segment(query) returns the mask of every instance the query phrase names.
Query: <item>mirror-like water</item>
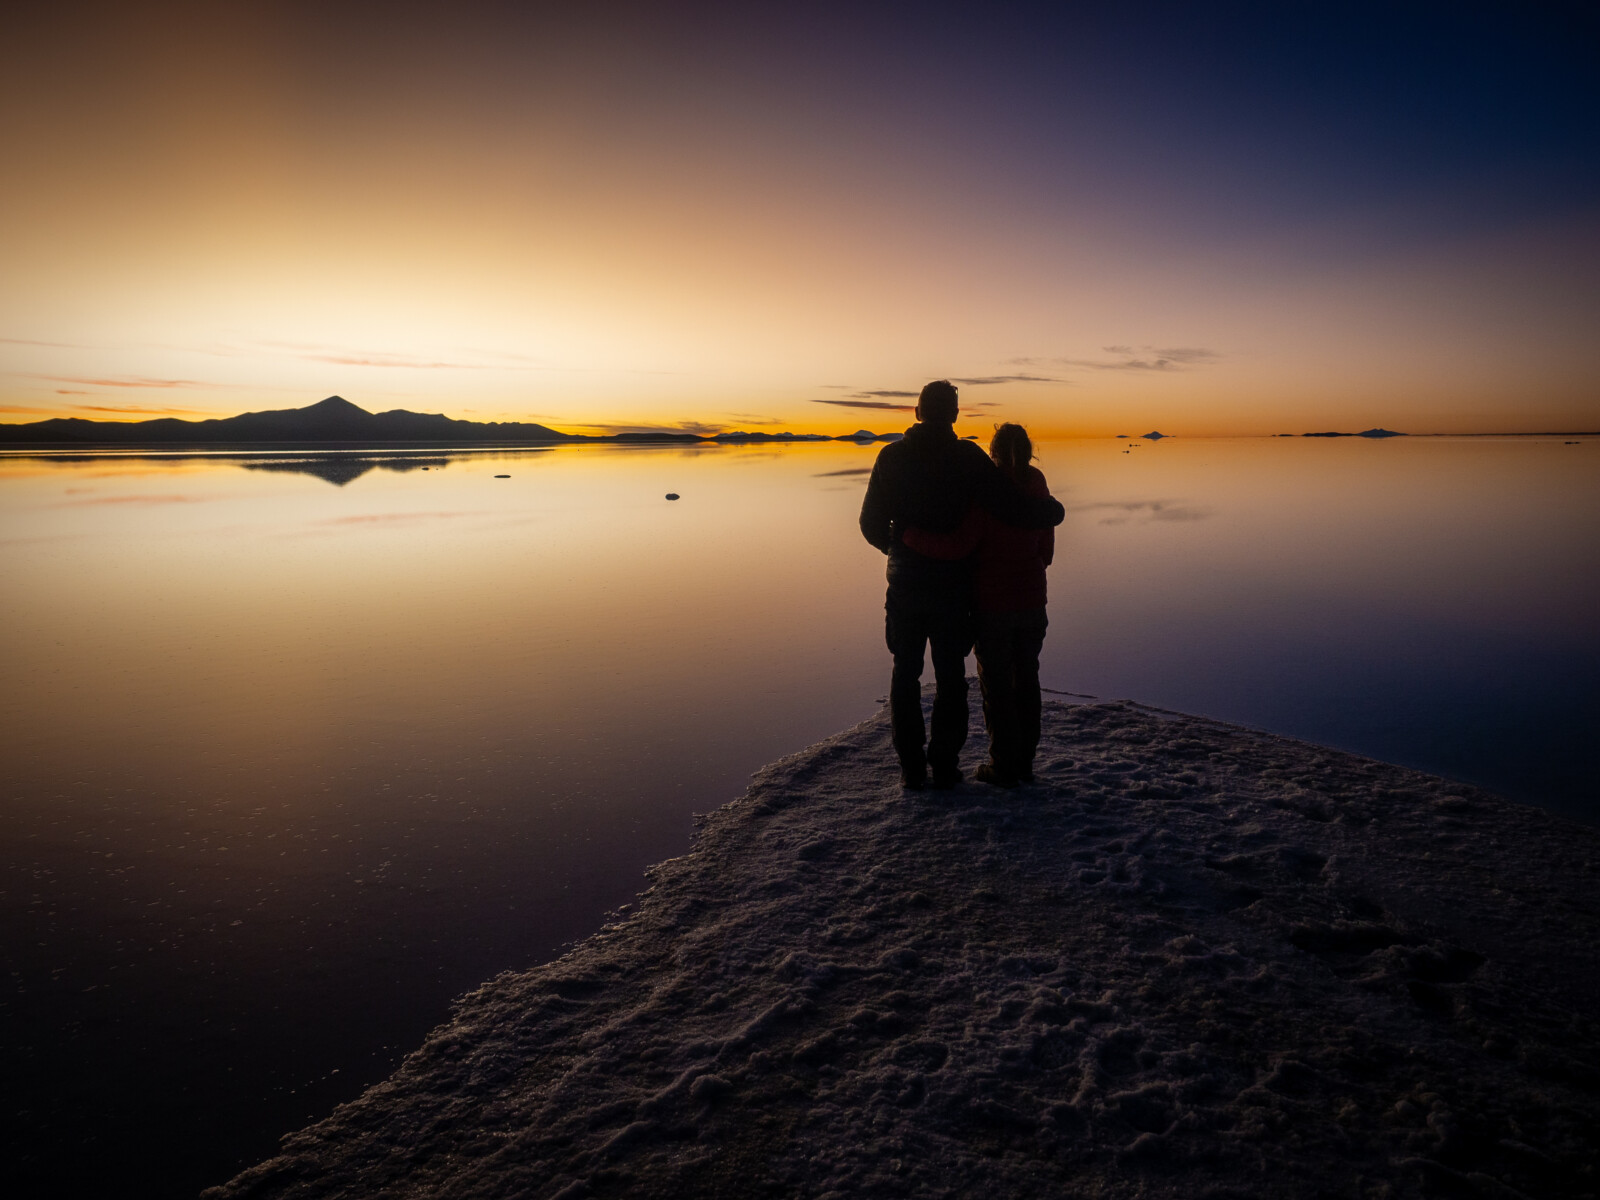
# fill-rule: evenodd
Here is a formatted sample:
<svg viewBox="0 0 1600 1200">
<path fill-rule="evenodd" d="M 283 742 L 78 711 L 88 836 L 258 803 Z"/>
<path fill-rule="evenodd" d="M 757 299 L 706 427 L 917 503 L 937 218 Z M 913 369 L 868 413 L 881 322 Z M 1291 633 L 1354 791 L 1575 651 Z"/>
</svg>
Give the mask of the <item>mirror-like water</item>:
<svg viewBox="0 0 1600 1200">
<path fill-rule="evenodd" d="M 0 457 L 0 615 L 6 767 L 0 799 L 0 921 L 6 969 L 0 1074 L 16 1172 L 42 1195 L 108 1185 L 133 1196 L 188 1193 L 272 1152 L 278 1138 L 386 1073 L 461 992 L 494 972 L 542 961 L 640 888 L 642 867 L 687 846 L 691 814 L 726 802 L 755 767 L 865 717 L 885 694 L 889 663 L 881 640 L 882 560 L 855 532 L 856 511 L 875 448 L 831 443 L 782 447 L 564 448 L 528 451 Z M 1070 513 L 1059 535 L 1043 676 L 1048 687 L 1207 713 L 1453 775 L 1590 820 L 1600 809 L 1589 763 L 1600 675 L 1600 443 L 1530 439 L 1067 441 L 1043 445 L 1041 466 Z"/>
</svg>

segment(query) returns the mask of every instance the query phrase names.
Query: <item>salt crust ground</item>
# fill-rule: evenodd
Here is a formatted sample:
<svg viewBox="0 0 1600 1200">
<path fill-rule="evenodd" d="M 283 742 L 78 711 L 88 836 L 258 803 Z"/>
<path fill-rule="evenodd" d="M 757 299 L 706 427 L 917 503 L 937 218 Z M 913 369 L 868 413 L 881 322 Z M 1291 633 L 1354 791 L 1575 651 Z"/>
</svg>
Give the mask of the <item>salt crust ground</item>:
<svg viewBox="0 0 1600 1200">
<path fill-rule="evenodd" d="M 913 1197 L 1560 1197 L 1593 1195 L 1600 1114 L 1599 831 L 1418 772 L 1238 727 L 1125 703 L 1049 705 L 1037 785 L 1006 793 L 971 782 L 950 793 L 902 794 L 883 715 L 760 771 L 746 795 L 707 817 L 692 852 L 654 867 L 641 901 L 558 961 L 486 983 L 387 1080 L 319 1124 L 285 1138 L 282 1155 L 205 1194 L 209 1197 Z"/>
</svg>

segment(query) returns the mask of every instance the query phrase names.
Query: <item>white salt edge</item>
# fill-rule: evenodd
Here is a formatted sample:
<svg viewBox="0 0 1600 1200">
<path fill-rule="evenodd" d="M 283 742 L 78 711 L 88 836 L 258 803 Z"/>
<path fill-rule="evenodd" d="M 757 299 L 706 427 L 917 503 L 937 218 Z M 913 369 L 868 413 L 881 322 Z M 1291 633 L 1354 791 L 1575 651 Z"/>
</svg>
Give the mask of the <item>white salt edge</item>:
<svg viewBox="0 0 1600 1200">
<path fill-rule="evenodd" d="M 1455 1194 L 1556 1197 L 1592 1194 L 1600 1106 L 1599 831 L 1427 774 L 1248 729 L 1131 704 L 1047 705 L 1037 784 L 1008 793 L 970 782 L 952 792 L 902 793 L 884 714 L 761 770 L 745 795 L 704 818 L 692 851 L 654 867 L 638 904 L 555 962 L 485 983 L 387 1079 L 208 1197 L 1061 1195 L 1211 1197 Z"/>
</svg>

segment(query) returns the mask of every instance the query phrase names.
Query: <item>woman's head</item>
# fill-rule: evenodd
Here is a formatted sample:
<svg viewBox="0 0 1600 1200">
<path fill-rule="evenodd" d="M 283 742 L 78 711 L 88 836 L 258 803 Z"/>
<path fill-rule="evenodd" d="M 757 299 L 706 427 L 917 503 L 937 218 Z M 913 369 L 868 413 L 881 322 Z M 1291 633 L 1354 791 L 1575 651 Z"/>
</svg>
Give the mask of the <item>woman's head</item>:
<svg viewBox="0 0 1600 1200">
<path fill-rule="evenodd" d="M 1034 456 L 1033 445 L 1025 427 L 1019 424 L 1009 422 L 996 425 L 989 449 L 991 458 L 1008 474 L 1014 477 L 1019 477 Z"/>
</svg>

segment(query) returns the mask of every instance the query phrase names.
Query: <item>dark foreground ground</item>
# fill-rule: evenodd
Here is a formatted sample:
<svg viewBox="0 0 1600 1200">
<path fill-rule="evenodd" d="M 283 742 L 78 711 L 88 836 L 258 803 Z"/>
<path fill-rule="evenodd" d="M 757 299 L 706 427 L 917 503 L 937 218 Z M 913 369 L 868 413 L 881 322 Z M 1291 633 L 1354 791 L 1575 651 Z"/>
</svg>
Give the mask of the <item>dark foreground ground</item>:
<svg viewBox="0 0 1600 1200">
<path fill-rule="evenodd" d="M 207 1197 L 663 1197 L 842 1196 L 1127 1197 L 1576 1197 L 1593 1195 L 1600 1114 L 1600 832 L 1425 774 L 1241 728 L 1122 703 L 1048 707 L 1038 784 L 1008 794 L 976 784 L 913 796 L 899 791 L 885 714 L 761 771 L 746 796 L 707 817 L 693 852 L 655 867 L 640 902 L 557 962 L 486 983 L 385 1083 L 285 1142 L 283 1152 Z"/>
</svg>

